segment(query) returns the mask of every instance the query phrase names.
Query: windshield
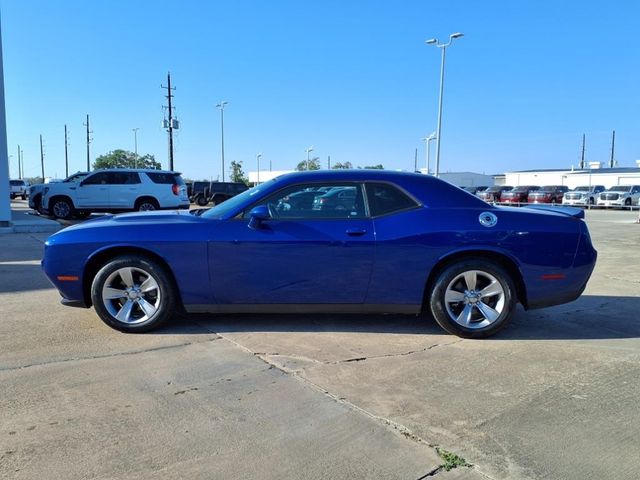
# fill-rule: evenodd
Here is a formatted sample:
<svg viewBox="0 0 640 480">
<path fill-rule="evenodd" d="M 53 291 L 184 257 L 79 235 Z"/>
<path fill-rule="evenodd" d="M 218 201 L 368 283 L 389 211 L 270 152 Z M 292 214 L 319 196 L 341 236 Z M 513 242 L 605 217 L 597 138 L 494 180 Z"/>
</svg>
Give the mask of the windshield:
<svg viewBox="0 0 640 480">
<path fill-rule="evenodd" d="M 79 182 L 88 175 L 87 171 L 82 173 L 77 173 L 73 175 L 72 175 L 63 181 L 64 182 Z"/>
<path fill-rule="evenodd" d="M 577 187 L 573 190 L 576 192 L 587 192 L 591 190 L 591 188 L 587 186 L 579 186 L 581 187 Z"/>
<path fill-rule="evenodd" d="M 201 217 L 218 219 L 223 217 L 230 212 L 238 208 L 238 207 L 257 195 L 276 180 L 273 179 L 247 190 L 240 194 L 233 197 L 203 213 Z"/>
<path fill-rule="evenodd" d="M 609 191 L 618 192 L 628 192 L 630 191 L 632 187 L 626 186 L 616 186 L 610 188 Z"/>
</svg>

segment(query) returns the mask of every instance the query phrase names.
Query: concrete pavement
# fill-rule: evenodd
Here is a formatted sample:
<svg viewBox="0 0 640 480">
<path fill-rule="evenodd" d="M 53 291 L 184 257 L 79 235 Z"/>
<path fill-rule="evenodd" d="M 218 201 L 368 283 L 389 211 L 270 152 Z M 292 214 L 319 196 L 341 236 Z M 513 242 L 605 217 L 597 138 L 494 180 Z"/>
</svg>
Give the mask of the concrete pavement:
<svg viewBox="0 0 640 480">
<path fill-rule="evenodd" d="M 44 235 L 0 236 L 0 300 L 2 307 L 0 339 L 0 476 L 8 478 L 58 477 L 65 478 L 144 478 L 161 473 L 165 478 L 407 478 L 524 479 L 636 479 L 640 474 L 640 417 L 637 412 L 640 366 L 640 226 L 633 224 L 637 213 L 593 211 L 586 215 L 599 256 L 598 265 L 584 296 L 572 304 L 530 312 L 519 311 L 513 324 L 495 338 L 479 341 L 465 340 L 443 333 L 431 320 L 406 316 L 339 316 L 263 315 L 193 316 L 153 335 L 125 335 L 105 328 L 92 311 L 63 308 L 38 267 Z M 436 446 L 460 455 L 475 466 L 446 471 L 436 469 L 444 462 L 436 455 Z"/>
</svg>

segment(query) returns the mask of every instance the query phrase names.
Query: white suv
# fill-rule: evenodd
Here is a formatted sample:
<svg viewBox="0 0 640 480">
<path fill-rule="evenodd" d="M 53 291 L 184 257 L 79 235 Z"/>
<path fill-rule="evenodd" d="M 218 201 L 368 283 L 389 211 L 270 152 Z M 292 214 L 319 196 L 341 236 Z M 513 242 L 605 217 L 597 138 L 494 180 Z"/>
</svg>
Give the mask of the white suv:
<svg viewBox="0 0 640 480">
<path fill-rule="evenodd" d="M 605 187 L 601 185 L 597 185 L 593 186 L 579 186 L 564 194 L 562 203 L 565 205 L 575 205 L 580 206 L 595 205 L 598 194 L 604 191 Z"/>
<path fill-rule="evenodd" d="M 617 185 L 619 186 L 614 186 L 603 192 L 598 196 L 597 205 L 607 207 L 630 207 L 633 205 L 638 205 L 640 198 L 640 185 Z"/>
<path fill-rule="evenodd" d="M 45 185 L 42 196 L 41 207 L 43 212 L 53 214 L 56 218 L 68 219 L 74 216 L 85 217 L 94 212 L 116 212 L 136 210 L 142 211 L 162 209 L 188 209 L 190 204 L 185 185 L 180 173 L 175 172 L 147 169 L 107 169 L 93 171 L 78 183 L 74 182 L 53 183 Z"/>
<path fill-rule="evenodd" d="M 10 199 L 13 199 L 19 196 L 24 200 L 27 198 L 29 187 L 30 185 L 28 181 L 20 179 L 16 180 L 10 180 Z"/>
</svg>

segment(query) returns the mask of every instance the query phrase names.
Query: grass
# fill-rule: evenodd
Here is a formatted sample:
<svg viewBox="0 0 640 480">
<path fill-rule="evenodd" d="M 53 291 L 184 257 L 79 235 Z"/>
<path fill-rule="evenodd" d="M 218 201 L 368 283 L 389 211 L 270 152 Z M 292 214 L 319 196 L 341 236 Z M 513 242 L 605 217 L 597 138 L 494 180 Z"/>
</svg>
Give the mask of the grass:
<svg viewBox="0 0 640 480">
<path fill-rule="evenodd" d="M 470 467 L 471 465 L 463 458 L 454 453 L 448 451 L 443 449 L 437 448 L 437 452 L 444 462 L 440 467 L 446 471 L 449 471 L 458 467 Z"/>
</svg>

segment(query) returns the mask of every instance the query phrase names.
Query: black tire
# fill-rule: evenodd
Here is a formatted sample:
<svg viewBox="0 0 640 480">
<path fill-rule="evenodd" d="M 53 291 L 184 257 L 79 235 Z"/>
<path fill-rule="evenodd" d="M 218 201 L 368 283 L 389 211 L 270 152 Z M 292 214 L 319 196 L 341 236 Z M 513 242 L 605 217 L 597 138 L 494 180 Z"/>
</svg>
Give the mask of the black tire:
<svg viewBox="0 0 640 480">
<path fill-rule="evenodd" d="M 24 194 L 21 196 L 22 200 L 26 200 L 27 199 L 27 195 L 25 194 Z"/>
<path fill-rule="evenodd" d="M 198 205 L 202 207 L 207 206 L 209 202 L 207 198 L 205 196 L 201 195 L 199 195 L 196 199 L 197 206 Z"/>
<path fill-rule="evenodd" d="M 153 198 L 149 198 L 145 197 L 137 200 L 135 206 L 135 210 L 140 211 L 154 211 L 159 209 L 159 205 L 157 201 Z"/>
<path fill-rule="evenodd" d="M 171 277 L 161 265 L 154 261 L 142 256 L 134 255 L 127 255 L 114 258 L 102 267 L 94 277 L 91 288 L 91 298 L 96 312 L 104 323 L 117 330 L 132 333 L 148 332 L 159 327 L 168 321 L 176 312 L 176 300 L 175 291 Z M 105 298 L 105 288 L 109 288 L 113 295 L 112 298 Z M 149 289 L 142 292 L 140 287 Z M 123 296 L 117 296 L 120 290 Z"/>
<path fill-rule="evenodd" d="M 632 204 L 632 200 L 631 198 L 627 198 L 625 201 L 625 206 L 630 207 Z"/>
<path fill-rule="evenodd" d="M 439 325 L 449 333 L 465 338 L 486 338 L 496 333 L 507 325 L 511 318 L 515 309 L 515 288 L 513 280 L 504 268 L 493 262 L 482 260 L 467 259 L 455 263 L 445 268 L 438 276 L 430 293 L 429 306 L 434 318 Z M 475 285 L 468 285 L 474 281 L 475 276 Z M 482 292 L 490 294 L 483 296 Z M 465 273 L 469 276 L 467 281 Z M 492 288 L 488 290 L 490 283 Z"/>
<path fill-rule="evenodd" d="M 35 197 L 34 196 L 34 201 L 33 201 L 35 209 L 40 215 L 45 215 L 45 213 L 42 207 L 41 196 L 39 195 Z"/>
<path fill-rule="evenodd" d="M 71 219 L 74 214 L 74 210 L 73 205 L 67 198 L 62 197 L 60 198 L 54 198 L 50 205 L 49 211 L 54 217 L 62 219 L 67 220 Z"/>
</svg>

